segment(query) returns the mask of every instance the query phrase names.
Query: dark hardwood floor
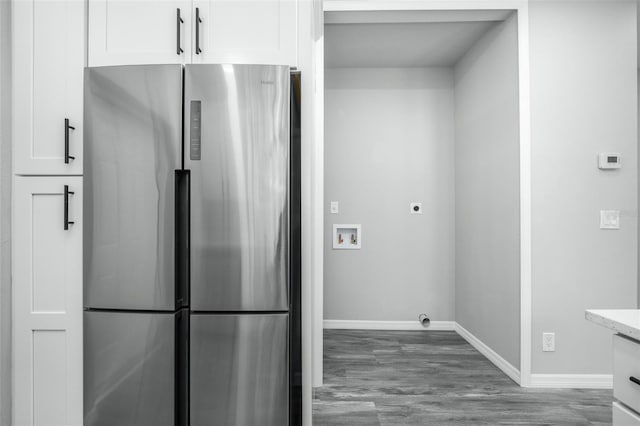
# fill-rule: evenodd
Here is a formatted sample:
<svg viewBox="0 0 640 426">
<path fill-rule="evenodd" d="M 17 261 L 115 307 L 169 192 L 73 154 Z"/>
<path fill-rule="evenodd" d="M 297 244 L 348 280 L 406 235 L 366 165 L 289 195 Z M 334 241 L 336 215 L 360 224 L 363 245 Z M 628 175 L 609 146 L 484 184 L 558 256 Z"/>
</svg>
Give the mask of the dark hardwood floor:
<svg viewBox="0 0 640 426">
<path fill-rule="evenodd" d="M 350 330 L 324 330 L 324 387 L 315 390 L 313 409 L 313 425 L 402 425 L 406 424 L 437 425 L 598 425 L 611 424 L 612 390 L 525 389 L 519 387 L 455 332 L 354 331 Z"/>
</svg>

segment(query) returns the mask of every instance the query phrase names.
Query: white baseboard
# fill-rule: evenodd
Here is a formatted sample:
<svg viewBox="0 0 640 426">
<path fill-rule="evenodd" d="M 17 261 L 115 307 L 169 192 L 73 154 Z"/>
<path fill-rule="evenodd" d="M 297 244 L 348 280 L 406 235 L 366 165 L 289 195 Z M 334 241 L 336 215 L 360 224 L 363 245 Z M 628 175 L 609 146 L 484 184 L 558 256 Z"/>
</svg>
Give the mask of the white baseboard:
<svg viewBox="0 0 640 426">
<path fill-rule="evenodd" d="M 425 328 L 417 321 L 375 321 L 353 320 L 323 320 L 323 329 L 338 329 L 383 330 L 410 331 L 455 331 L 455 321 L 431 321 L 430 325 Z"/>
<path fill-rule="evenodd" d="M 520 384 L 520 371 L 497 353 L 458 323 L 456 321 L 455 326 L 455 331 L 484 356 L 509 377 L 518 384 Z"/>
<path fill-rule="evenodd" d="M 604 389 L 613 389 L 613 376 L 610 374 L 531 374 L 530 387 L 537 388 L 581 388 Z"/>
</svg>

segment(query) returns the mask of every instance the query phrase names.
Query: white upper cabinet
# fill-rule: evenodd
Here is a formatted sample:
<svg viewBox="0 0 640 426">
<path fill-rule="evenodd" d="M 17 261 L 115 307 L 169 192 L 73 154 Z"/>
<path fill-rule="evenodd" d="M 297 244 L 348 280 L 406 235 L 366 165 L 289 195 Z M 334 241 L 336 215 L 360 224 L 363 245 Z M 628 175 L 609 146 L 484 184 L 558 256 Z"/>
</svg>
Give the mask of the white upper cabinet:
<svg viewBox="0 0 640 426">
<path fill-rule="evenodd" d="M 240 63 L 297 65 L 297 0 L 200 0 L 190 1 L 124 0 L 89 0 L 88 26 L 89 66 L 141 64 L 196 63 Z"/>
<path fill-rule="evenodd" d="M 13 106 L 14 170 L 16 174 L 51 175 L 82 174 L 82 118 L 83 68 L 85 64 L 85 7 L 83 1 L 71 0 L 22 0 L 13 2 Z"/>
<path fill-rule="evenodd" d="M 89 44 L 89 66 L 140 64 L 164 64 L 188 62 L 190 58 L 192 7 L 191 1 L 124 0 L 88 0 L 89 11 L 88 36 Z"/>
<path fill-rule="evenodd" d="M 193 46 L 191 53 L 192 63 L 239 63 L 272 64 L 297 66 L 297 0 L 194 0 Z"/>
</svg>

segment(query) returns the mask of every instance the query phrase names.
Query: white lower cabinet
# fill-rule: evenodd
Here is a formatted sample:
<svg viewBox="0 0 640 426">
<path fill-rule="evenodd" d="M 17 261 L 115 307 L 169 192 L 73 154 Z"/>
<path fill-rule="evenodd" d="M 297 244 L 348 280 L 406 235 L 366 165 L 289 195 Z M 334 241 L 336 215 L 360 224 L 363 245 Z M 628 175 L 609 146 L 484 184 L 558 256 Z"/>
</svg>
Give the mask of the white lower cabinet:
<svg viewBox="0 0 640 426">
<path fill-rule="evenodd" d="M 626 337 L 619 334 L 613 335 L 613 370 L 614 396 L 617 400 L 613 405 L 613 424 L 617 426 L 622 425 L 640 425 L 640 342 Z"/>
<path fill-rule="evenodd" d="M 14 424 L 18 426 L 45 425 L 82 426 L 82 373 L 83 369 L 82 320 L 82 177 L 15 177 L 14 185 L 13 254 L 13 369 L 14 375 L 13 412 Z"/>
</svg>

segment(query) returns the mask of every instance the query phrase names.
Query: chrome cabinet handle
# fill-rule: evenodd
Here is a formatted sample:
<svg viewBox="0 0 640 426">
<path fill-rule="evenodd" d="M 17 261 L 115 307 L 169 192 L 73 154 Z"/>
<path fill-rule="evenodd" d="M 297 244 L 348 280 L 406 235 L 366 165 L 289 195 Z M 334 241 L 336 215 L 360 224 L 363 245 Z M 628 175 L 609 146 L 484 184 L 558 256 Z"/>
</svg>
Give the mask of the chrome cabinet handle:
<svg viewBox="0 0 640 426">
<path fill-rule="evenodd" d="M 183 49 L 181 47 L 181 25 L 184 21 L 181 17 L 181 12 L 180 8 L 177 8 L 176 22 L 177 34 L 177 55 L 181 55 L 183 53 Z"/>
<path fill-rule="evenodd" d="M 73 195 L 74 193 L 73 191 L 69 191 L 69 187 L 68 185 L 64 185 L 64 230 L 68 230 L 69 229 L 69 225 L 71 225 L 75 223 L 74 221 L 69 221 L 69 194 Z"/>
<path fill-rule="evenodd" d="M 196 40 L 195 47 L 195 54 L 199 54 L 203 51 L 200 47 L 200 23 L 202 23 L 202 19 L 200 17 L 199 7 L 196 7 L 195 12 L 196 12 L 195 23 L 196 28 L 195 31 L 195 36 Z"/>
<path fill-rule="evenodd" d="M 69 155 L 69 130 L 75 130 L 75 127 L 71 126 L 70 124 L 70 120 L 67 118 L 65 118 L 64 123 L 64 133 L 65 131 L 64 140 L 64 149 L 65 151 L 64 156 L 64 160 L 65 164 L 69 164 L 70 160 L 74 160 L 76 158 L 73 156 Z"/>
</svg>

